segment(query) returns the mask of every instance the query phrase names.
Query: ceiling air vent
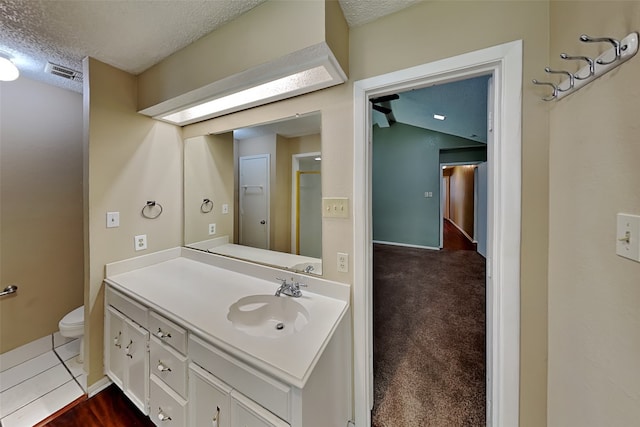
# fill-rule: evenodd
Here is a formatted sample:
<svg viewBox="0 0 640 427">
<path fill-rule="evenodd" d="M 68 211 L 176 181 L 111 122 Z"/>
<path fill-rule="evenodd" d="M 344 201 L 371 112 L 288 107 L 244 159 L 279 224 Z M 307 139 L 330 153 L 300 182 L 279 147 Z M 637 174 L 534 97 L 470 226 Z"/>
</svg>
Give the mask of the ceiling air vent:
<svg viewBox="0 0 640 427">
<path fill-rule="evenodd" d="M 49 62 L 48 61 L 45 67 L 45 72 L 54 75 L 70 80 L 75 81 L 82 82 L 82 73 L 64 66 L 59 65 Z"/>
</svg>

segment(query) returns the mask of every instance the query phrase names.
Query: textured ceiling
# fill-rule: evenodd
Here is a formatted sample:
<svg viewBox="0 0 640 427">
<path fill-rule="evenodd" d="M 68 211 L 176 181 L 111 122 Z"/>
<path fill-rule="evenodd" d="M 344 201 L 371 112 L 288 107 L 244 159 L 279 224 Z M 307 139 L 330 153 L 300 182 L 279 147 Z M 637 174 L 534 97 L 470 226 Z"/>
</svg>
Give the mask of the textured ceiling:
<svg viewBox="0 0 640 427">
<path fill-rule="evenodd" d="M 13 60 L 25 77 L 80 92 L 82 88 L 81 83 L 46 74 L 43 70 L 47 61 L 76 70 L 82 71 L 81 59 L 88 55 L 132 74 L 138 74 L 180 49 L 260 4 L 266 0 L 73 0 L 0 0 L 0 53 L 5 53 Z M 350 27 L 363 24 L 411 5 L 421 0 L 339 0 Z"/>
</svg>

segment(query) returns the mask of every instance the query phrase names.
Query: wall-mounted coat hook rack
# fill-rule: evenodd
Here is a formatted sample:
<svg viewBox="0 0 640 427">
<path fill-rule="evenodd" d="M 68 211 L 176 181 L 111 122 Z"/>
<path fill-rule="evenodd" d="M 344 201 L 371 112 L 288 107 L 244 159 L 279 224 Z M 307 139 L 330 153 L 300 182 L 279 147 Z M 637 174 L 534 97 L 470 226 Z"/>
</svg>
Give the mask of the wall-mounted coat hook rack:
<svg viewBox="0 0 640 427">
<path fill-rule="evenodd" d="M 559 74 L 568 76 L 558 83 L 537 81 L 534 78 L 533 83 L 537 85 L 546 85 L 552 87 L 553 91 L 549 96 L 542 98 L 545 101 L 558 100 L 572 93 L 625 62 L 634 56 L 638 52 L 639 36 L 635 31 L 619 41 L 615 39 L 607 37 L 591 37 L 585 34 L 581 35 L 579 40 L 586 43 L 607 43 L 613 46 L 593 59 L 585 56 L 572 56 L 561 52 L 560 57 L 565 60 L 572 61 L 584 61 L 588 63 L 574 73 L 564 70 L 553 70 L 548 67 L 545 68 L 545 72 L 552 74 Z"/>
</svg>

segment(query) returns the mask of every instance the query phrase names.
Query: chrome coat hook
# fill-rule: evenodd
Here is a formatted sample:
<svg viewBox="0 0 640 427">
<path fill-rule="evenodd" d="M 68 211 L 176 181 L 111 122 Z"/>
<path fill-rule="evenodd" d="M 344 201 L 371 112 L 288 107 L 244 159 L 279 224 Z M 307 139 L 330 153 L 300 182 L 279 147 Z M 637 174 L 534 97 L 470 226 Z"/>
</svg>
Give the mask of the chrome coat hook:
<svg viewBox="0 0 640 427">
<path fill-rule="evenodd" d="M 580 76 L 578 72 L 573 75 L 576 80 L 583 80 L 587 79 L 591 77 L 595 74 L 595 61 L 591 58 L 584 56 L 570 56 L 565 53 L 560 53 L 560 57 L 565 60 L 582 60 L 587 62 L 589 66 L 589 74 L 586 76 Z"/>
<path fill-rule="evenodd" d="M 561 70 L 553 70 L 548 67 L 545 67 L 544 71 L 550 74 L 560 74 L 567 75 L 569 79 L 569 85 L 567 88 L 563 89 L 558 84 L 557 86 L 557 90 L 561 92 L 564 92 L 573 88 L 575 83 L 573 74 L 567 71 Z"/>
<path fill-rule="evenodd" d="M 619 60 L 621 55 L 621 51 L 623 50 L 619 41 L 615 39 L 607 37 L 594 38 L 584 34 L 579 37 L 582 42 L 589 42 L 587 43 L 596 42 L 608 42 L 614 46 L 614 50 L 615 58 L 612 60 L 606 62 L 599 58 L 596 62 L 601 65 L 611 64 Z M 626 49 L 626 44 L 623 48 Z"/>
<path fill-rule="evenodd" d="M 541 98 L 545 101 L 550 101 L 556 98 L 558 94 L 558 87 L 556 84 L 549 82 L 541 82 L 533 78 L 532 82 L 536 85 L 544 85 L 552 87 L 553 89 L 552 95 L 548 97 L 544 98 Z"/>
</svg>

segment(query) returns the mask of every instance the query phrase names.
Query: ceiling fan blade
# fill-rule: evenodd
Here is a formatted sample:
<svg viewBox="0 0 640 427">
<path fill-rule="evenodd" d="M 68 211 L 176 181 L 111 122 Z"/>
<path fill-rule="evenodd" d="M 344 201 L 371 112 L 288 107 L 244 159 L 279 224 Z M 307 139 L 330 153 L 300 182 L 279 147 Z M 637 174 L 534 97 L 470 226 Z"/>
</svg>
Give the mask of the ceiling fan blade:
<svg viewBox="0 0 640 427">
<path fill-rule="evenodd" d="M 375 103 L 379 103 L 389 101 L 400 99 L 398 94 L 390 94 L 392 95 L 387 95 L 375 98 L 371 98 L 370 101 L 371 102 L 375 104 Z"/>
<path fill-rule="evenodd" d="M 372 106 L 373 109 L 382 113 L 386 115 L 391 113 L 393 111 L 389 108 L 374 104 Z"/>
</svg>

